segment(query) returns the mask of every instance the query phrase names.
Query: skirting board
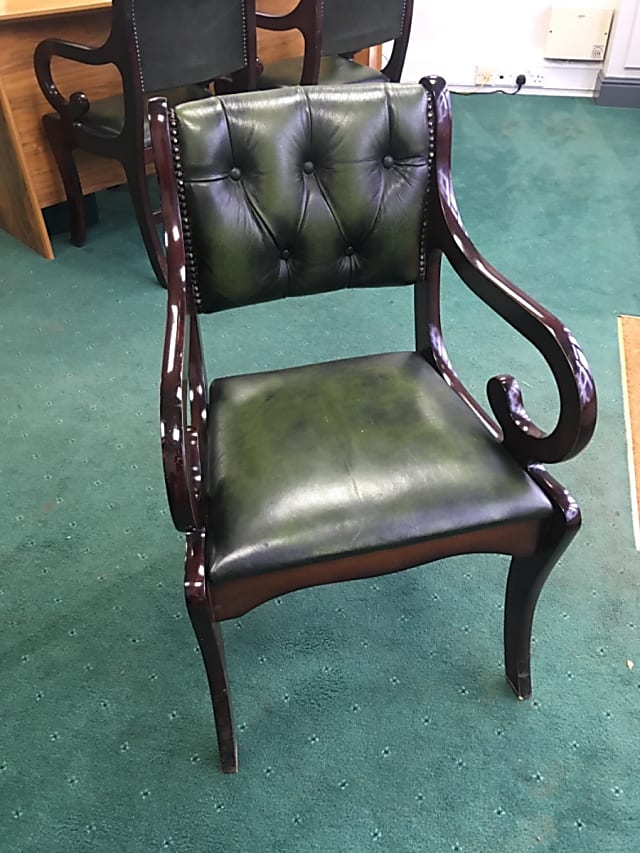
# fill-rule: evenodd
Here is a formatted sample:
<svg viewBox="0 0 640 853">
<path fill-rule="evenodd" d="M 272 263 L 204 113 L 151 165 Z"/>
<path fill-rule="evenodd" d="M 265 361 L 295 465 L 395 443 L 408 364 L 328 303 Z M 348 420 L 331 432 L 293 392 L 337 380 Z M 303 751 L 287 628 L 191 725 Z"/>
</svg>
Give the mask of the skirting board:
<svg viewBox="0 0 640 853">
<path fill-rule="evenodd" d="M 640 78 L 605 77 L 601 71 L 598 76 L 594 97 L 597 105 L 602 106 L 627 107 L 640 107 Z"/>
</svg>

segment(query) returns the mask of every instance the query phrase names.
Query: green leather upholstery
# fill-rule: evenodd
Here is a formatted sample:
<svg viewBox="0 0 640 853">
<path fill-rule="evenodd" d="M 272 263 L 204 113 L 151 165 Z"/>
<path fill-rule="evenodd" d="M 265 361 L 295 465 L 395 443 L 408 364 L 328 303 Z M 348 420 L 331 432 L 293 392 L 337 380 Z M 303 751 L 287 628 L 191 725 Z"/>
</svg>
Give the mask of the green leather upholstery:
<svg viewBox="0 0 640 853">
<path fill-rule="evenodd" d="M 248 19 L 252 13 L 244 0 L 140 0 L 127 0 L 127 15 L 134 33 L 136 51 L 139 64 L 142 90 L 146 92 L 170 89 L 189 81 L 210 80 L 244 68 L 248 61 L 246 38 Z"/>
<path fill-rule="evenodd" d="M 407 19 L 407 0 L 323 0 L 322 54 L 338 54 L 355 52 L 361 49 L 396 39 L 410 23 Z"/>
<path fill-rule="evenodd" d="M 219 379 L 212 384 L 209 410 L 210 514 L 208 525 L 208 562 L 212 581 L 216 583 L 359 552 L 365 552 L 498 525 L 505 521 L 541 518 L 552 512 L 548 499 L 418 353 L 401 352 L 306 366 L 282 371 Z"/>
<path fill-rule="evenodd" d="M 315 87 L 247 93 L 180 105 L 175 109 L 180 141 L 181 176 L 192 244 L 198 272 L 194 285 L 200 310 L 206 312 L 283 297 L 351 287 L 415 283 L 419 274 L 422 236 L 430 173 L 430 137 L 427 95 L 423 87 L 380 83 L 351 87 Z"/>
<path fill-rule="evenodd" d="M 323 56 L 320 61 L 320 65 L 318 82 L 322 85 L 331 85 L 360 84 L 370 82 L 380 82 L 386 80 L 385 75 L 373 68 L 339 56 Z M 262 73 L 258 76 L 257 83 L 259 89 L 267 90 L 287 86 L 295 86 L 301 81 L 303 57 L 294 57 L 266 64 Z"/>
<path fill-rule="evenodd" d="M 124 100 L 122 95 L 115 95 L 110 97 L 91 102 L 90 110 L 82 119 L 82 126 L 99 134 L 117 136 L 122 132 L 124 121 Z M 169 105 L 173 107 L 185 101 L 191 101 L 211 96 L 210 92 L 205 86 L 188 85 L 160 93 L 150 93 L 144 96 L 146 100 L 161 95 L 167 98 Z M 148 119 L 145 110 L 144 121 L 144 147 L 149 147 L 151 143 Z"/>
</svg>

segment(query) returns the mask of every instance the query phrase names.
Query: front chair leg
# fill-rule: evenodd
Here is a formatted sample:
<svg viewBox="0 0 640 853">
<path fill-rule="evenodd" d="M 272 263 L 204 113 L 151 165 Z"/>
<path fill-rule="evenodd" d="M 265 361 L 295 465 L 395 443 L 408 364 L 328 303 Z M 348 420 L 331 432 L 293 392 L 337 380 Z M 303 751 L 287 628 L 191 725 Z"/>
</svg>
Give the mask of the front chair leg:
<svg viewBox="0 0 640 853">
<path fill-rule="evenodd" d="M 157 229 L 156 218 L 150 201 L 144 163 L 133 162 L 124 164 L 130 194 L 138 225 L 147 253 L 151 265 L 159 284 L 163 287 L 167 287 L 167 264 L 165 252 Z"/>
<path fill-rule="evenodd" d="M 576 504 L 566 494 L 569 504 L 556 514 L 545 537 L 540 551 L 528 557 L 514 557 L 511 562 L 507 581 L 504 620 L 504 649 L 507 680 L 519 699 L 528 699 L 532 692 L 530 665 L 530 651 L 532 624 L 537 600 L 548 575 L 580 527 L 580 514 Z"/>
<path fill-rule="evenodd" d="M 66 137 L 65 126 L 62 119 L 56 114 L 48 114 L 43 117 L 43 126 L 57 164 L 66 194 L 70 225 L 71 243 L 79 248 L 86 244 L 86 224 L 84 200 L 81 184 L 74 156 L 72 147 Z"/>
<path fill-rule="evenodd" d="M 199 534 L 190 534 L 187 543 L 187 552 L 185 566 L 185 593 L 187 608 L 203 659 L 207 676 L 214 713 L 221 767 L 224 773 L 236 773 L 238 769 L 237 748 L 234 731 L 226 669 L 223 640 L 220 624 L 214 620 L 207 592 L 203 539 Z"/>
</svg>

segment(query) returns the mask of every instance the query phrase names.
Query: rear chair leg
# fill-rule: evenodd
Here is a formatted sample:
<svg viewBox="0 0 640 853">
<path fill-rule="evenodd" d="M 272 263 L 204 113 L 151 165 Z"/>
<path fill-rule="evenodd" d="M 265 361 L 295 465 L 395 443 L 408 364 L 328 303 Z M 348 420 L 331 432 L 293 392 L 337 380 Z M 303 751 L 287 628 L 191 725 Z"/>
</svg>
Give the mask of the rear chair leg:
<svg viewBox="0 0 640 853">
<path fill-rule="evenodd" d="M 203 536 L 196 533 L 188 535 L 185 569 L 185 595 L 188 612 L 202 655 L 208 680 L 213 708 L 222 770 L 226 773 L 236 773 L 238 769 L 237 748 L 234 731 L 226 669 L 223 640 L 220 624 L 214 620 L 207 592 L 204 556 Z"/>
<path fill-rule="evenodd" d="M 140 164 L 124 164 L 130 193 L 139 229 L 152 267 L 158 281 L 163 287 L 167 287 L 167 264 L 165 252 L 162 242 L 159 236 L 156 223 L 158 218 L 154 213 L 149 196 L 147 178 L 145 172 L 144 161 Z"/>
<path fill-rule="evenodd" d="M 73 147 L 65 137 L 65 130 L 62 120 L 57 114 L 43 115 L 43 125 L 59 170 L 64 187 L 67 199 L 70 221 L 71 243 L 81 248 L 86 242 L 86 225 L 84 201 L 81 185 L 73 153 Z"/>
</svg>

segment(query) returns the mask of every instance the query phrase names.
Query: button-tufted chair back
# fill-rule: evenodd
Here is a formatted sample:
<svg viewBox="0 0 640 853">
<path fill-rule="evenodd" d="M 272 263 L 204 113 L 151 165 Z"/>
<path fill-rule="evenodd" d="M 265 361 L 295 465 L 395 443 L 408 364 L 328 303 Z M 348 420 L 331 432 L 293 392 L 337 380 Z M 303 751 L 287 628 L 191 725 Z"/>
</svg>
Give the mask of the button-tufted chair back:
<svg viewBox="0 0 640 853">
<path fill-rule="evenodd" d="M 431 158 L 430 95 L 421 87 L 383 83 L 360 86 L 346 93 L 344 87 L 314 87 L 249 93 L 178 105 L 171 117 L 174 161 L 180 178 L 182 214 L 189 259 L 188 265 L 199 311 L 208 312 L 285 297 L 351 287 L 409 284 L 421 277 Z"/>
<path fill-rule="evenodd" d="M 124 5 L 133 32 L 143 91 L 149 92 L 181 86 L 188 82 L 208 81 L 216 77 L 244 68 L 249 62 L 247 47 L 247 27 L 252 25 L 255 13 L 255 0 L 151 0 L 113 0 Z"/>
</svg>

